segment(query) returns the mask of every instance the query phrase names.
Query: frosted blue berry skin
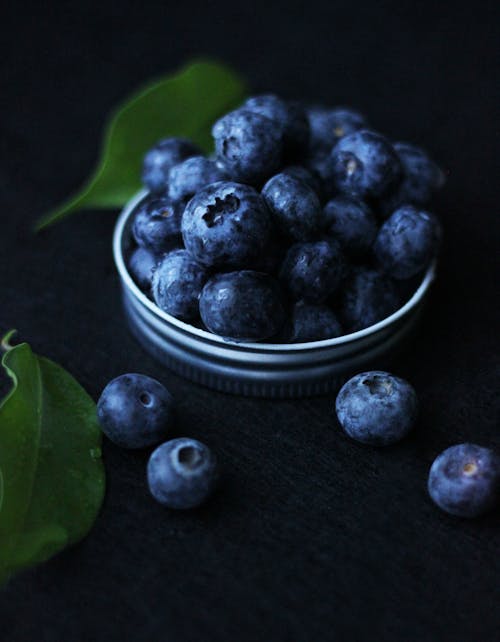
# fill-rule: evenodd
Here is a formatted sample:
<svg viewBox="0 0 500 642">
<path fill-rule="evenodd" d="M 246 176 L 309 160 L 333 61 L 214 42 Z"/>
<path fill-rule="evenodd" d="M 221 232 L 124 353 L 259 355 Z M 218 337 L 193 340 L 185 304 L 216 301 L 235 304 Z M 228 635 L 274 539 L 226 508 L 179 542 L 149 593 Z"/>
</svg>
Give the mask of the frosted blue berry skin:
<svg viewBox="0 0 500 642">
<path fill-rule="evenodd" d="M 303 300 L 313 303 L 321 303 L 327 300 L 337 289 L 345 273 L 345 262 L 338 243 L 332 240 L 327 241 L 323 240 L 309 243 L 298 243 L 292 246 L 288 251 L 280 271 L 280 279 L 287 289 L 293 300 Z"/>
<path fill-rule="evenodd" d="M 155 301 L 162 310 L 175 317 L 188 322 L 198 317 L 200 293 L 207 279 L 206 270 L 195 261 L 185 249 L 178 249 L 166 254 L 161 260 L 154 272 L 152 280 L 152 293 Z"/>
<path fill-rule="evenodd" d="M 271 178 L 263 187 L 262 194 L 277 226 L 282 232 L 296 240 L 312 240 L 321 229 L 323 221 L 323 214 L 318 196 L 306 183 L 285 173 L 280 173 Z"/>
<path fill-rule="evenodd" d="M 329 152 L 341 138 L 354 132 L 367 127 L 365 117 L 357 111 L 346 108 L 338 108 L 330 109 L 316 106 L 308 108 L 307 113 L 310 129 L 310 148 L 313 154 L 319 151 Z"/>
<path fill-rule="evenodd" d="M 263 250 L 269 241 L 272 227 L 271 216 L 263 197 L 249 186 L 231 182 L 220 182 L 208 186 L 197 193 L 187 204 L 182 219 L 182 231 L 185 247 L 196 261 L 207 267 L 248 267 Z"/>
<path fill-rule="evenodd" d="M 367 254 L 371 248 L 378 231 L 378 226 L 375 216 L 367 204 L 360 200 L 343 196 L 339 196 L 326 203 L 324 210 L 324 220 L 326 232 L 338 241 L 346 255 L 358 259 Z"/>
<path fill-rule="evenodd" d="M 145 448 L 159 443 L 167 438 L 174 422 L 174 404 L 173 397 L 165 387 L 158 381 L 142 374 L 131 373 L 122 375 L 109 382 L 101 394 L 97 406 L 97 415 L 102 430 L 110 440 L 119 446 L 128 449 Z"/>
<path fill-rule="evenodd" d="M 130 256 L 128 262 L 128 268 L 134 280 L 141 290 L 147 293 L 150 292 L 154 268 L 155 268 L 160 259 L 158 256 L 147 249 L 143 247 L 136 247 Z"/>
<path fill-rule="evenodd" d="M 346 434 L 356 441 L 373 446 L 385 446 L 396 443 L 406 436 L 414 426 L 418 413 L 418 402 L 416 394 L 412 386 L 406 381 L 389 373 L 381 371 L 369 371 L 357 375 L 350 379 L 341 389 L 337 397 L 335 407 L 338 420 Z"/>
<path fill-rule="evenodd" d="M 234 180 L 253 185 L 259 185 L 276 172 L 281 165 L 283 153 L 283 131 L 274 121 L 261 114 L 242 109 L 228 113 L 216 122 L 212 129 L 217 158 L 227 169 Z"/>
<path fill-rule="evenodd" d="M 168 185 L 168 195 L 174 201 L 181 201 L 185 202 L 203 188 L 212 183 L 230 179 L 228 173 L 215 161 L 202 156 L 193 156 L 174 166 L 170 169 Z"/>
<path fill-rule="evenodd" d="M 402 142 L 395 142 L 394 148 L 400 160 L 403 170 L 403 176 L 398 188 L 383 199 L 380 206 L 382 215 L 387 217 L 402 205 L 409 204 L 421 207 L 427 206 L 435 193 L 442 187 L 445 181 L 444 174 L 437 164 L 432 160 L 425 150 L 411 144 Z"/>
<path fill-rule="evenodd" d="M 168 138 L 160 141 L 146 153 L 143 164 L 142 179 L 144 184 L 151 193 L 156 194 L 166 193 L 168 186 L 169 170 L 175 165 L 181 162 L 188 157 L 198 155 L 202 153 L 199 147 L 187 139 L 177 138 Z"/>
<path fill-rule="evenodd" d="M 273 94 L 268 94 L 251 97 L 243 104 L 242 109 L 254 112 L 262 115 L 274 121 L 277 127 L 281 128 L 283 141 L 283 157 L 289 160 L 298 159 L 304 156 L 307 152 L 309 141 L 309 123 L 304 109 L 299 103 L 286 101 Z"/>
<path fill-rule="evenodd" d="M 318 196 L 321 200 L 322 192 L 322 182 L 320 176 L 313 170 L 311 170 L 302 165 L 289 165 L 282 169 L 281 173 L 302 181 L 308 185 Z"/>
<path fill-rule="evenodd" d="M 380 134 L 367 130 L 361 130 L 341 138 L 332 151 L 330 161 L 332 165 L 337 189 L 344 194 L 357 196 L 362 199 L 381 197 L 391 189 L 395 188 L 401 179 L 402 171 L 401 162 L 391 143 Z"/>
<path fill-rule="evenodd" d="M 449 448 L 444 451 L 436 458 L 431 467 L 428 480 L 428 491 L 431 498 L 443 511 L 458 517 L 471 518 L 477 517 L 491 510 L 497 505 L 500 498 L 500 457 L 490 449 L 470 443 L 463 443 Z"/>
<path fill-rule="evenodd" d="M 175 247 L 179 247 L 182 243 L 181 234 L 181 226 L 182 212 L 178 205 L 167 197 L 152 197 L 142 202 L 136 211 L 132 227 L 132 235 L 139 246 L 144 247 L 157 254 L 161 254 Z"/>
<path fill-rule="evenodd" d="M 335 183 L 335 175 L 334 168 L 329 155 L 320 154 L 309 158 L 307 167 L 311 173 L 319 178 L 321 187 L 320 191 L 317 192 L 323 201 L 338 196 L 339 192 Z"/>
<path fill-rule="evenodd" d="M 206 327 L 212 332 L 225 338 L 241 341 L 260 341 L 273 337 L 282 329 L 285 319 L 285 310 L 283 296 L 277 281 L 265 274 L 249 270 L 217 274 L 207 282 L 202 291 L 200 299 L 200 315 Z"/>
<path fill-rule="evenodd" d="M 285 338 L 285 343 L 297 343 L 315 341 L 333 338 L 342 335 L 342 328 L 334 312 L 327 305 L 307 303 L 303 301 L 299 301 L 293 307 Z"/>
<path fill-rule="evenodd" d="M 184 510 L 196 508 L 206 501 L 216 488 L 218 477 L 218 468 L 216 459 L 209 447 L 197 440 L 189 438 L 178 438 L 166 442 L 155 449 L 149 460 L 147 468 L 147 477 L 149 489 L 153 497 L 161 504 L 172 509 Z"/>
<path fill-rule="evenodd" d="M 437 251 L 441 232 L 439 224 L 435 216 L 427 212 L 419 210 L 412 206 L 408 205 L 402 207 L 392 214 L 382 226 L 379 231 L 373 247 L 375 256 L 379 265 L 387 274 L 396 279 L 406 279 L 414 276 L 427 267 Z"/>
<path fill-rule="evenodd" d="M 345 329 L 350 332 L 359 331 L 380 321 L 395 312 L 401 304 L 400 298 L 394 285 L 388 277 L 376 270 L 365 268 L 355 268 L 345 280 L 339 295 L 338 310 L 339 317 Z"/>
</svg>

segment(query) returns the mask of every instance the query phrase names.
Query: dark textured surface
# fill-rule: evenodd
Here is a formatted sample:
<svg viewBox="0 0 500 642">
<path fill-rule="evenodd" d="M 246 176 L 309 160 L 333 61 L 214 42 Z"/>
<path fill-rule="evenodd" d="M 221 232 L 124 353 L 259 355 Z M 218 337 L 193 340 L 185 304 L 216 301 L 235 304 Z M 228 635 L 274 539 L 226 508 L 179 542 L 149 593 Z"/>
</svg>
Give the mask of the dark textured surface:
<svg viewBox="0 0 500 642">
<path fill-rule="evenodd" d="M 221 490 L 204 509 L 173 515 L 148 497 L 145 475 L 147 454 L 128 453 L 105 443 L 108 489 L 104 508 L 87 540 L 44 566 L 15 578 L 0 594 L 0 638 L 9 642 L 29 641 L 164 640 L 179 642 L 252 640 L 290 641 L 329 640 L 439 642 L 470 640 L 493 642 L 499 638 L 500 528 L 498 514 L 467 523 L 442 514 L 427 497 L 426 476 L 434 456 L 453 442 L 470 441 L 499 448 L 497 339 L 499 321 L 495 256 L 499 194 L 495 163 L 495 15 L 486 2 L 463 13 L 458 4 L 393 1 L 362 5 L 342 0 L 315 9 L 259 2 L 231 5 L 222 13 L 213 2 L 193 3 L 28 3 L 2 12 L 2 97 L 0 187 L 3 217 L 0 238 L 0 328 L 18 327 L 21 337 L 71 371 L 96 399 L 108 380 L 126 371 L 141 371 L 161 379 L 179 400 L 178 434 L 199 438 L 214 448 L 225 471 Z M 96 159 L 99 131 L 107 111 L 136 86 L 202 52 L 215 55 L 239 67 L 256 90 L 274 90 L 286 96 L 350 104 L 366 112 L 371 123 L 395 138 L 427 147 L 449 172 L 448 185 L 438 204 L 446 230 L 440 273 L 419 339 L 396 370 L 415 385 L 423 410 L 415 434 L 389 450 L 373 450 L 348 441 L 334 421 L 332 398 L 277 402 L 228 397 L 191 385 L 161 369 L 136 344 L 124 326 L 110 248 L 114 214 L 100 211 L 78 215 L 36 237 L 28 231 L 36 218 L 76 189 Z"/>
</svg>

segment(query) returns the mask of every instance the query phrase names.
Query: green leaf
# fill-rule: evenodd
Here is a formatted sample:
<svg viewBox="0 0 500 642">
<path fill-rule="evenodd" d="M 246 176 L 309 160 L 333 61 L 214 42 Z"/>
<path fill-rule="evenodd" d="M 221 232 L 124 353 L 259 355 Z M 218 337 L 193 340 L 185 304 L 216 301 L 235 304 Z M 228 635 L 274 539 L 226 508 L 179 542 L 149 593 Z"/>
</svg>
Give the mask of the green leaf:
<svg viewBox="0 0 500 642">
<path fill-rule="evenodd" d="M 159 139 L 170 136 L 181 136 L 190 138 L 208 152 L 211 148 L 210 130 L 213 123 L 220 115 L 239 104 L 244 96 L 245 88 L 240 78 L 228 68 L 212 62 L 201 62 L 191 64 L 176 74 L 158 81 L 144 88 L 124 103 L 112 117 L 105 132 L 103 149 L 100 163 L 92 176 L 78 193 L 39 221 L 36 229 L 41 229 L 75 211 L 84 208 L 110 208 L 122 206 L 140 187 L 140 176 L 142 160 L 145 152 Z"/>
<path fill-rule="evenodd" d="M 1 344 L 7 351 L 2 360 L 2 365 L 13 381 L 13 387 L 0 404 L 0 505 L 0 583 L 18 570 L 43 562 L 64 548 L 79 541 L 87 534 L 95 520 L 103 500 L 105 485 L 105 477 L 100 448 L 101 434 L 96 417 L 96 405 L 79 384 L 63 369 L 48 359 L 35 355 L 26 342 L 11 348 L 7 336 Z"/>
</svg>

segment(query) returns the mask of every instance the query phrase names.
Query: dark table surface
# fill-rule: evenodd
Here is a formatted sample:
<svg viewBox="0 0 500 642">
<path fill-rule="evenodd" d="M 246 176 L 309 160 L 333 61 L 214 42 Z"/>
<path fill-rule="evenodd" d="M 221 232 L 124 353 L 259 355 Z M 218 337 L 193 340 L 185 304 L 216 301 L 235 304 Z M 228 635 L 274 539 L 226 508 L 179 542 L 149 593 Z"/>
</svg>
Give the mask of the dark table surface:
<svg viewBox="0 0 500 642">
<path fill-rule="evenodd" d="M 42 566 L 17 576 L 0 594 L 0 639 L 7 641 L 165 640 L 182 642 L 241 640 L 494 641 L 499 639 L 500 538 L 498 514 L 473 521 L 454 520 L 439 511 L 426 496 L 426 476 L 432 459 L 446 446 L 467 440 L 499 447 L 498 364 L 498 176 L 494 171 L 498 148 L 498 121 L 495 117 L 495 15 L 490 4 L 480 3 L 464 13 L 456 3 L 393 1 L 382 3 L 333 1 L 322 6 L 261 2 L 220 6 L 215 3 L 33 3 L 2 12 L 2 101 L 1 134 L 0 329 L 18 328 L 21 338 L 71 371 L 96 399 L 109 378 L 128 371 L 141 371 L 161 379 L 176 396 L 179 408 L 178 434 L 196 436 L 213 446 L 224 467 L 225 483 L 207 507 L 185 514 L 166 512 L 149 497 L 145 481 L 146 454 L 126 452 L 104 443 L 108 488 L 103 508 L 87 540 Z M 108 111 L 137 86 L 204 53 L 236 66 L 256 91 L 273 90 L 287 97 L 351 104 L 366 112 L 374 126 L 395 138 L 412 140 L 429 149 L 449 172 L 449 182 L 437 205 L 446 231 L 439 277 L 419 336 L 395 370 L 415 384 L 423 407 L 417 431 L 400 445 L 384 450 L 364 449 L 342 435 L 334 419 L 332 398 L 277 402 L 224 396 L 188 383 L 160 367 L 133 341 L 124 324 L 110 246 L 115 212 L 83 212 L 35 237 L 30 230 L 35 219 L 78 187 L 96 160 L 101 126 Z M 9 385 L 2 373 L 2 391 Z"/>
</svg>

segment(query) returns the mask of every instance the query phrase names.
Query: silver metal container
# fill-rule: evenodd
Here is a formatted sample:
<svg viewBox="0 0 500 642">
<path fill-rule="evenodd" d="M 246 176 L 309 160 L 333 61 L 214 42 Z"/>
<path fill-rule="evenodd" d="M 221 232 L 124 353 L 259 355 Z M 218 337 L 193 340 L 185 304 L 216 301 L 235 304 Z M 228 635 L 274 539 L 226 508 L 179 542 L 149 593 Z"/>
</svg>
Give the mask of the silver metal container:
<svg viewBox="0 0 500 642">
<path fill-rule="evenodd" d="M 142 191 L 126 205 L 116 224 L 113 243 L 115 263 L 121 279 L 124 308 L 131 330 L 145 349 L 176 373 L 195 382 L 223 392 L 257 397 L 286 398 L 324 394 L 339 388 L 349 375 L 374 366 L 380 367 L 391 353 L 402 344 L 415 327 L 436 271 L 435 262 L 430 266 L 412 297 L 397 311 L 378 323 L 360 331 L 332 339 L 296 344 L 241 343 L 227 340 L 183 322 L 162 311 L 137 287 L 127 269 L 125 258 L 131 245 L 131 225 L 134 212 L 147 193 Z"/>
</svg>

